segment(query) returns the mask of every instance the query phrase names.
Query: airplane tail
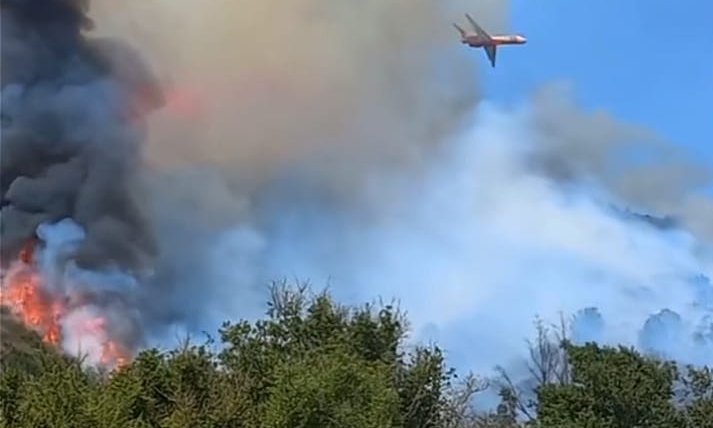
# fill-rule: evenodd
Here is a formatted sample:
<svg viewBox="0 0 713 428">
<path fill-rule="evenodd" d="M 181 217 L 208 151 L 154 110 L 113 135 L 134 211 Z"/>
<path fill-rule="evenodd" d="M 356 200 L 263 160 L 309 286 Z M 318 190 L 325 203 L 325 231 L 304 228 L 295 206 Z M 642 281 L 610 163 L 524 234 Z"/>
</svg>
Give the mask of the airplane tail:
<svg viewBox="0 0 713 428">
<path fill-rule="evenodd" d="M 458 25 L 454 23 L 453 24 L 453 25 L 458 31 L 461 37 L 461 38 L 465 38 L 466 34 L 466 32 L 463 28 Z"/>
</svg>

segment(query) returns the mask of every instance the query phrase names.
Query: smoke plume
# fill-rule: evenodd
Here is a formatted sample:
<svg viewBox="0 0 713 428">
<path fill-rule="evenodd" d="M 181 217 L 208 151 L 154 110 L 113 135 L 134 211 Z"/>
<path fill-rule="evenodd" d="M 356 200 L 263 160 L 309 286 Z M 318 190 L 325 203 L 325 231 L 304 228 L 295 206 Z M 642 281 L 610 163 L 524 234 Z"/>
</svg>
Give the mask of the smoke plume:
<svg viewBox="0 0 713 428">
<path fill-rule="evenodd" d="M 116 2 L 58 0 L 29 1 L 3 1 L 3 110 L 2 221 L 3 261 L 6 266 L 29 240 L 41 242 L 42 274 L 52 293 L 71 301 L 72 313 L 84 319 L 105 311 L 118 320 L 124 343 L 133 347 L 148 337 L 164 337 L 173 326 L 195 329 L 223 315 L 214 313 L 218 302 L 237 300 L 247 309 L 250 287 L 260 291 L 270 273 L 260 252 L 272 219 L 264 214 L 291 194 L 296 202 L 312 205 L 311 198 L 367 216 L 379 216 L 378 201 L 366 209 L 363 182 L 393 168 L 418 170 L 427 160 L 426 151 L 460 126 L 463 116 L 477 101 L 476 69 L 453 49 L 443 9 L 430 2 L 325 3 L 313 1 L 233 3 L 224 1 L 197 8 L 194 2 L 126 2 L 119 13 Z M 484 2 L 482 18 L 496 22 L 501 12 L 496 2 Z M 228 257 L 218 245 L 231 235 L 239 242 Z M 165 103 L 146 128 L 147 113 Z M 140 48 L 143 59 L 124 40 Z M 294 193 L 282 188 L 292 181 Z M 229 317 L 241 316 L 232 306 Z M 177 23 L 185 30 L 175 33 Z"/>
<path fill-rule="evenodd" d="M 10 128 L 23 137 L 3 163 L 3 222 L 15 225 L 2 231 L 9 243 L 32 235 L 41 223 L 51 230 L 84 230 L 75 235 L 81 263 L 82 294 L 123 304 L 115 312 L 136 320 L 147 343 L 173 342 L 175 330 L 212 331 L 225 319 L 261 316 L 265 284 L 273 279 L 298 277 L 320 286 L 328 283 L 338 298 L 357 303 L 378 296 L 397 298 L 409 313 L 415 339 L 438 339 L 457 366 L 487 372 L 495 364 L 515 363 L 523 355 L 535 315 L 556 322 L 560 313 L 576 315 L 573 333 L 577 339 L 630 344 L 688 362 L 711 362 L 711 200 L 698 190 L 709 184 L 710 165 L 700 165 L 650 131 L 577 106 L 572 90 L 561 84 L 548 85 L 516 107 L 495 106 L 480 98 L 477 66 L 468 57 L 482 53 L 462 48 L 450 24 L 468 10 L 493 32 L 506 31 L 507 1 L 369 0 L 365 1 L 263 0 L 194 2 L 188 0 L 96 1 L 91 5 L 97 33 L 127 40 L 139 49 L 149 66 L 141 64 L 122 44 L 46 35 L 53 27 L 63 35 L 79 31 L 53 13 L 58 24 L 35 29 L 36 37 L 15 37 L 16 62 L 46 77 L 3 83 L 3 100 L 15 114 L 3 122 L 3 155 L 13 146 Z M 149 68 L 162 84 L 165 105 L 148 118 L 147 141 L 139 148 L 144 129 L 120 114 L 146 105 L 147 88 L 154 88 Z M 119 276 L 118 285 L 100 286 L 110 274 L 96 267 L 112 262 L 124 271 L 150 254 L 152 276 Z M 4 2 L 15 7 L 16 34 L 25 33 L 51 14 L 25 19 L 20 1 Z M 83 16 L 72 2 L 47 1 Z M 677 335 L 675 350 L 665 339 Z"/>
<path fill-rule="evenodd" d="M 30 242 L 44 241 L 50 254 L 55 241 L 69 239 L 73 245 L 71 253 L 56 261 L 65 274 L 72 270 L 90 272 L 120 271 L 128 275 L 138 274 L 152 265 L 157 249 L 141 186 L 137 179 L 142 164 L 140 143 L 144 137 L 144 115 L 162 104 L 158 82 L 133 49 L 115 39 L 85 37 L 93 24 L 87 15 L 87 2 L 78 0 L 2 0 L 2 126 L 0 187 L 2 196 L 1 224 L 2 266 L 7 268 L 20 250 Z M 82 298 L 81 307 L 96 312 L 108 311 L 121 321 L 110 326 L 126 344 L 135 344 L 140 335 L 140 322 L 124 307 L 130 299 L 128 292 L 105 293 L 90 289 Z M 79 297 L 73 293 L 65 294 L 64 280 L 72 276 L 64 274 L 46 282 L 58 299 Z M 47 238 L 64 232 L 70 232 L 66 238 Z M 68 222 L 79 228 L 79 232 L 63 227 Z M 121 325 L 129 329 L 123 335 Z"/>
<path fill-rule="evenodd" d="M 415 177 L 424 172 L 434 150 L 465 125 L 464 119 L 479 99 L 478 69 L 460 53 L 449 21 L 462 18 L 465 2 L 400 1 L 328 2 L 310 0 L 272 1 L 218 2 L 198 8 L 190 1 L 129 2 L 118 15 L 115 2 L 97 1 L 93 5 L 100 32 L 125 37 L 142 48 L 166 86 L 166 107 L 151 117 L 146 161 L 155 168 L 141 178 L 152 194 L 150 205 L 162 254 L 151 286 L 143 289 L 146 301 L 160 300 L 165 303 L 147 313 L 149 328 L 209 328 L 221 319 L 261 308 L 265 283 L 283 274 L 270 266 L 270 235 L 298 209 L 315 213 L 313 233 L 327 233 L 321 212 L 335 210 L 367 224 L 383 216 L 380 199 L 371 199 L 369 186 L 381 186 L 382 176 L 396 172 Z M 502 25 L 505 9 L 503 1 L 482 1 L 477 8 L 482 21 L 495 27 Z M 173 30 L 178 21 L 183 28 L 179 35 Z M 276 214 L 287 206 L 284 217 Z"/>
<path fill-rule="evenodd" d="M 139 144 L 143 133 L 138 123 L 147 109 L 156 108 L 161 100 L 155 80 L 132 49 L 112 39 L 86 39 L 81 33 L 92 26 L 86 15 L 86 2 L 50 0 L 39 1 L 3 0 L 2 5 L 2 177 L 2 245 L 4 260 L 33 236 L 38 224 L 73 218 L 87 231 L 87 237 L 78 251 L 77 259 L 83 266 L 102 267 L 110 262 L 126 268 L 136 268 L 156 250 L 140 201 L 140 193 L 135 190 L 134 176 L 140 163 Z"/>
</svg>

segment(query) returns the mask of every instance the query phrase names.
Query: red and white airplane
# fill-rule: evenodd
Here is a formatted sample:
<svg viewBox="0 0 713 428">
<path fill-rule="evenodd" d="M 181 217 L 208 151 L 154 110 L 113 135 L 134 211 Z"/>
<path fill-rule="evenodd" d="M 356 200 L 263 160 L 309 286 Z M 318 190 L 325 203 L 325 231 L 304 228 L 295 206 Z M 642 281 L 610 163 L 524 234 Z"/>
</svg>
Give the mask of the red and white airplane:
<svg viewBox="0 0 713 428">
<path fill-rule="evenodd" d="M 458 25 L 454 23 L 454 27 L 458 30 L 461 36 L 461 42 L 475 48 L 483 47 L 491 63 L 492 67 L 495 67 L 497 46 L 502 45 L 516 45 L 525 44 L 528 40 L 523 36 L 518 34 L 494 35 L 490 35 L 478 25 L 470 15 L 466 13 L 466 17 L 474 29 L 474 33 L 465 30 Z"/>
</svg>

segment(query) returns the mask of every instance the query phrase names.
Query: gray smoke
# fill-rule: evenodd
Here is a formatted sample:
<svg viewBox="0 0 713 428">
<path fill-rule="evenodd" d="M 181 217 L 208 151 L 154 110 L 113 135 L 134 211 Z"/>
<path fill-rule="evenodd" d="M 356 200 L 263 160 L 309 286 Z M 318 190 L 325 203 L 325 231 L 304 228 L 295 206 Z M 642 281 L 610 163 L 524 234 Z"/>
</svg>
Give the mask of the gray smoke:
<svg viewBox="0 0 713 428">
<path fill-rule="evenodd" d="M 165 328 L 210 329 L 228 317 L 260 315 L 266 283 L 283 275 L 284 271 L 274 267 L 274 235 L 301 222 L 303 214 L 312 213 L 313 222 L 291 238 L 308 243 L 305 234 L 315 238 L 333 233 L 332 227 L 347 233 L 352 221 L 370 224 L 384 216 L 381 196 L 373 198 L 371 187 L 382 188 L 384 179 L 394 172 L 416 179 L 426 170 L 438 148 L 464 127 L 466 119 L 479 100 L 478 67 L 461 54 L 450 20 L 460 20 L 467 9 L 495 30 L 502 26 L 506 3 L 500 0 L 435 2 L 428 0 L 371 0 L 363 2 L 304 0 L 252 0 L 243 2 L 219 1 L 198 9 L 192 1 L 161 0 L 154 2 L 127 2 L 117 15 L 115 2 L 95 1 L 95 9 L 100 31 L 129 37 L 145 51 L 167 83 L 167 106 L 151 119 L 151 135 L 147 148 L 147 160 L 156 168 L 141 178 L 152 194 L 150 205 L 161 252 L 150 286 L 143 287 L 144 301 L 163 301 L 144 313 L 151 336 L 174 338 Z M 326 255 L 344 242 L 339 234 L 333 234 L 334 244 L 310 250 L 325 254 L 324 261 L 341 262 L 337 254 Z M 331 220 L 320 214 L 330 211 L 347 218 Z M 172 31 L 178 21 L 184 24 L 181 32 Z"/>
<path fill-rule="evenodd" d="M 620 122 L 604 111 L 586 112 L 579 109 L 573 103 L 572 88 L 565 84 L 556 84 L 542 89 L 532 98 L 533 122 L 539 133 L 538 143 L 532 154 L 533 164 L 548 177 L 566 185 L 574 184 L 601 187 L 622 207 L 659 217 L 671 216 L 703 240 L 713 243 L 713 200 L 702 192 L 713 183 L 713 169 L 711 165 L 692 158 L 687 152 L 646 129 Z"/>
</svg>

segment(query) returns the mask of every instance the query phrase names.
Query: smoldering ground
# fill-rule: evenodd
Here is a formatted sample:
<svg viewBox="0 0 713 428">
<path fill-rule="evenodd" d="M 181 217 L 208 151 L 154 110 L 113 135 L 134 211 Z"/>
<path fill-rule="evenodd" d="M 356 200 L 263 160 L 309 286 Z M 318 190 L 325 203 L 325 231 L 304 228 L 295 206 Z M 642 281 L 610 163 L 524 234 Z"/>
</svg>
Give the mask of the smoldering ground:
<svg viewBox="0 0 713 428">
<path fill-rule="evenodd" d="M 162 0 L 121 3 L 105 0 L 91 4 L 98 32 L 132 41 L 165 86 L 166 106 L 150 118 L 144 160 L 149 166 L 130 175 L 147 195 L 143 203 L 156 238 L 155 275 L 130 292 L 146 333 L 153 339 L 174 340 L 173 328 L 213 331 L 222 320 L 261 315 L 266 281 L 285 276 L 311 280 L 318 287 L 328 281 L 339 298 L 357 302 L 379 295 L 398 298 L 413 320 L 415 338 L 439 338 L 455 364 L 482 371 L 521 355 L 535 315 L 551 318 L 587 307 L 597 307 L 603 321 L 591 321 L 599 340 L 656 346 L 657 323 L 646 321 L 666 307 L 680 315 L 685 346 L 678 348 L 676 358 L 698 360 L 706 356 L 694 335 L 706 329 L 705 281 L 690 281 L 697 275 L 711 275 L 705 216 L 701 209 L 711 202 L 695 190 L 706 182 L 707 165 L 698 166 L 678 152 L 680 168 L 671 168 L 673 146 L 648 132 L 600 113 L 581 112 L 570 94 L 553 85 L 516 108 L 497 108 L 480 99 L 476 63 L 467 58 L 480 53 L 462 49 L 450 24 L 468 10 L 494 31 L 506 31 L 507 2 L 406 1 L 322 2 L 316 0 L 216 2 Z M 651 214 L 677 216 L 683 229 L 664 229 L 620 214 L 611 206 Z M 651 192 L 646 178 L 666 171 L 665 191 Z M 656 161 L 633 169 L 632 150 Z"/>
</svg>

